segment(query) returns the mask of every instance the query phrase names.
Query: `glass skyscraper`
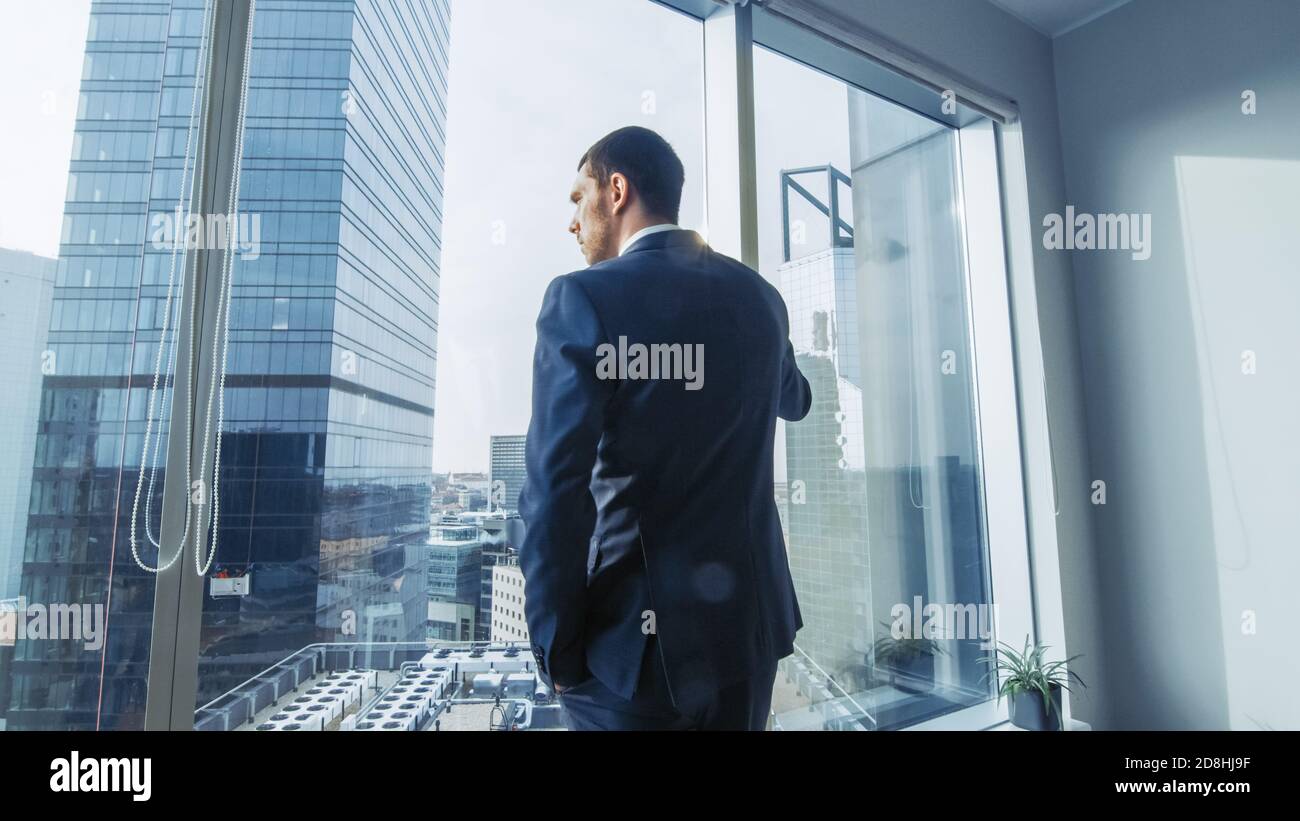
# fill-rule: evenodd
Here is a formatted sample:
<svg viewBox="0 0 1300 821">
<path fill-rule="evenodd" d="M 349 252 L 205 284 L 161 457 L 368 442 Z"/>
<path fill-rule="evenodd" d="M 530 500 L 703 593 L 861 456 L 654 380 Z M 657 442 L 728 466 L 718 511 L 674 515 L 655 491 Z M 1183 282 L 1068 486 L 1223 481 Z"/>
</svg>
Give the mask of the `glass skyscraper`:
<svg viewBox="0 0 1300 821">
<path fill-rule="evenodd" d="M 872 638 L 869 554 L 862 549 L 861 534 L 867 530 L 867 511 L 862 502 L 865 495 L 861 371 L 859 365 L 856 274 L 852 247 L 829 247 L 794 259 L 780 266 L 781 288 L 790 315 L 790 335 L 799 368 L 811 385 L 813 401 L 805 420 L 785 425 L 788 494 L 789 562 L 805 625 L 798 638 L 800 648 L 825 668 L 837 671 L 854 669 L 869 650 Z"/>
<path fill-rule="evenodd" d="M 425 540 L 427 556 L 428 604 L 428 638 L 437 640 L 470 641 L 475 639 L 482 584 L 481 575 L 482 557 L 485 541 L 479 527 L 473 524 L 440 524 L 432 527 Z"/>
<path fill-rule="evenodd" d="M 526 473 L 525 458 L 526 435 L 492 435 L 490 439 L 490 510 L 504 510 L 512 513 L 518 511 L 518 499 Z"/>
<path fill-rule="evenodd" d="M 419 640 L 426 636 L 425 538 L 428 534 L 450 11 L 446 0 L 393 4 L 369 0 L 259 0 L 256 7 L 239 207 L 255 243 L 235 260 L 222 448 L 219 540 L 212 575 L 248 576 L 248 592 L 225 596 L 205 588 L 197 703 L 202 704 L 307 644 L 340 640 Z M 21 590 L 29 601 L 103 604 L 108 612 L 106 644 L 96 651 L 62 642 L 21 642 L 8 670 L 7 728 L 125 729 L 142 725 L 152 620 L 154 579 L 132 559 L 128 538 L 171 254 L 148 243 L 153 216 L 173 212 L 181 189 L 194 75 L 204 16 L 202 0 L 95 0 L 91 17 L 49 331 L 50 363 L 42 382 Z M 155 535 L 162 484 L 160 469 L 152 509 Z M 141 554 L 152 565 L 158 552 L 150 547 Z"/>
</svg>

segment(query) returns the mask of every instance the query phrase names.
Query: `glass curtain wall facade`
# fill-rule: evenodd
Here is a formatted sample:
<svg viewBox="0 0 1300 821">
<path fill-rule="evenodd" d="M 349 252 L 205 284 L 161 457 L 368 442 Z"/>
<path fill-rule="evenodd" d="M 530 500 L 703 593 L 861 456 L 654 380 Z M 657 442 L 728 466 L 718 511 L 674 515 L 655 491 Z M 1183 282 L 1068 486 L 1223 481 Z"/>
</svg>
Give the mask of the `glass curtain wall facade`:
<svg viewBox="0 0 1300 821">
<path fill-rule="evenodd" d="M 199 705 L 313 641 L 424 639 L 426 623 L 424 534 L 428 532 L 450 9 L 446 0 L 401 5 L 375 0 L 259 0 L 254 22 L 225 399 L 218 546 L 204 597 L 200 656 Z M 0 649 L 1 708 L 8 729 L 129 729 L 142 727 L 153 611 L 153 577 L 134 563 L 127 537 L 143 446 L 147 397 L 162 327 L 171 249 L 148 241 L 157 216 L 174 212 L 181 189 L 193 83 L 204 14 L 202 0 L 95 1 L 92 8 L 42 380 L 19 591 L 27 600 L 104 607 L 107 640 L 97 649 L 67 642 L 18 641 L 8 662 Z M 163 478 L 160 464 L 152 498 L 153 533 L 157 535 Z M 157 549 L 146 546 L 140 558 L 156 565 Z M 246 576 L 246 586 L 213 582 Z"/>
<path fill-rule="evenodd" d="M 224 438 L 220 540 L 214 569 L 251 577 L 249 595 L 205 599 L 197 701 L 200 706 L 309 643 L 337 641 L 416 641 L 426 635 L 425 549 L 432 488 L 432 442 L 450 11 L 445 0 L 408 4 L 371 0 L 258 0 L 255 19 L 239 212 L 261 217 L 259 254 L 236 261 L 227 398 L 227 432 Z"/>
<path fill-rule="evenodd" d="M 509 515 L 518 512 L 518 500 L 525 474 L 525 453 L 526 437 L 522 435 L 493 435 L 490 439 L 490 509 L 494 511 L 503 511 Z"/>
<path fill-rule="evenodd" d="M 147 392 L 160 333 L 154 315 L 167 273 L 161 271 L 164 255 L 144 254 L 149 212 L 174 210 L 181 162 L 158 138 L 186 128 L 202 15 L 202 4 L 146 0 L 132 3 L 94 2 L 89 22 L 46 347 L 32 367 L 41 377 L 38 414 L 19 422 L 35 430 L 30 499 L 18 500 L 27 507 L 19 593 L 27 606 L 85 608 L 106 632 L 98 642 L 18 640 L 7 671 L 0 663 L 0 679 L 8 679 L 8 697 L 3 708 L 7 729 L 130 729 L 142 726 L 152 625 L 154 578 L 134 565 L 126 537 L 143 444 Z"/>
</svg>

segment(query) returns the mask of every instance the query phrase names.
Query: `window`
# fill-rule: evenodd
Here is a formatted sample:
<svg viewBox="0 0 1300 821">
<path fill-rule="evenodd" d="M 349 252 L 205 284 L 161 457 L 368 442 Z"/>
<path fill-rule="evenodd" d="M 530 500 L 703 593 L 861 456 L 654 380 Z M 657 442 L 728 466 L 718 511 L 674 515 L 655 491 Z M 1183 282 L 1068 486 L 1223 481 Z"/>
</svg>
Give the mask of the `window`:
<svg viewBox="0 0 1300 821">
<path fill-rule="evenodd" d="M 570 186 L 580 154 L 601 135 L 630 121 L 653 125 L 673 141 L 691 170 L 681 221 L 703 227 L 703 65 L 699 21 L 643 0 L 589 0 L 565 4 L 565 14 L 533 2 L 437 2 L 407 6 L 359 2 L 354 18 L 328 37 L 315 31 L 315 4 L 259 1 L 254 27 L 239 211 L 260 220 L 259 252 L 236 259 L 222 463 L 220 536 L 213 571 L 250 578 L 248 595 L 203 598 L 197 703 L 200 721 L 219 715 L 228 693 L 308 646 L 355 648 L 350 664 L 386 668 L 398 652 L 422 656 L 425 641 L 491 641 L 493 606 L 518 604 L 510 583 L 496 587 L 491 570 L 512 551 L 483 514 L 514 511 L 522 474 L 522 434 L 528 422 L 533 320 L 549 279 L 585 265 L 567 230 Z M 605 48 L 597 36 L 584 45 L 570 36 L 575 18 L 596 29 L 632 26 L 640 33 L 621 67 L 594 70 Z M 291 392 L 311 387 L 321 401 L 290 414 Z M 298 60 L 305 49 L 323 59 Z M 454 477 L 464 492 L 447 493 Z M 325 102 L 302 104 L 311 93 Z"/>
<path fill-rule="evenodd" d="M 995 603 L 1026 600 L 1024 509 L 996 509 L 995 499 L 1021 499 L 1003 262 L 980 237 L 1001 235 L 992 124 L 969 111 L 947 120 L 871 62 L 756 8 L 690 0 L 569 0 L 561 6 L 522 0 L 434 0 L 410 4 L 259 0 L 252 23 L 241 143 L 237 84 L 206 82 L 209 46 L 221 77 L 243 64 L 246 20 L 205 0 L 86 1 L 72 17 L 63 9 L 30 11 L 22 26 L 78 26 L 85 43 L 40 57 L 63 84 L 40 114 L 2 135 L 4 157 L 22 157 L 27 178 L 0 197 L 0 274 L 8 299 L 0 323 L 7 419 L 0 452 L 12 467 L 0 477 L 0 720 L 7 729 L 185 727 L 192 697 L 198 729 L 273 726 L 282 693 L 349 672 L 370 688 L 323 729 L 405 679 L 401 665 L 435 652 L 497 666 L 515 657 L 499 644 L 527 642 L 523 582 L 514 557 L 535 314 L 548 281 L 586 264 L 566 230 L 577 159 L 594 140 L 620 125 L 647 124 L 671 141 L 688 169 L 680 222 L 755 267 L 784 293 L 793 340 L 817 400 L 807 420 L 778 428 L 777 496 L 805 625 L 777 683 L 774 724 L 783 728 L 886 729 L 986 708 L 992 693 L 977 661 Z M 31 605 L 85 605 L 92 640 L 8 635 Z M 927 606 L 958 607 L 974 637 L 889 635 L 902 605 L 907 629 L 927 620 Z M 199 147 L 212 151 L 195 227 L 189 216 Z M 611 64 L 600 31 L 638 33 Z M 211 133 L 197 128 L 205 94 L 215 102 Z M 480 681 L 439 683 L 446 693 L 479 693 Z M 37 55 L 11 54 L 13 74 Z M 238 182 L 233 214 L 220 197 Z"/>
<path fill-rule="evenodd" d="M 152 314 L 162 290 L 156 280 L 141 281 L 146 258 L 160 263 L 169 256 L 148 246 L 145 214 L 176 207 L 174 190 L 152 195 L 149 181 L 173 177 L 183 164 L 180 157 L 150 161 L 152 138 L 163 123 L 184 134 L 188 117 L 158 117 L 158 87 L 190 97 L 194 75 L 162 78 L 166 60 L 198 43 L 199 24 L 167 30 L 168 3 L 143 2 L 121 7 L 86 2 L 6 8 L 4 25 L 24 28 L 20 46 L 1 57 L 8 76 L 45 76 L 43 98 L 27 99 L 28 85 L 14 82 L 5 86 L 3 106 L 17 116 L 3 137 L 3 160 L 10 183 L 0 194 L 0 284 L 6 297 L 0 315 L 0 404 L 6 423 L 0 433 L 0 683 L 0 727 L 7 729 L 135 729 L 143 724 L 155 579 L 133 562 L 128 535 L 137 485 L 145 481 L 139 534 L 143 554 L 157 538 L 168 441 L 160 426 L 166 415 L 159 395 L 152 428 L 146 424 L 151 367 L 132 369 L 131 363 L 151 363 L 162 333 Z M 153 436 L 151 457 L 141 464 L 147 428 Z M 152 316 L 136 318 L 147 304 Z"/>
<path fill-rule="evenodd" d="M 970 222 L 967 213 L 999 210 L 995 153 L 987 140 L 992 124 L 966 110 L 944 119 L 914 110 L 876 92 L 907 98 L 896 77 L 869 90 L 839 76 L 880 79 L 880 67 L 760 11 L 755 24 L 754 81 L 759 271 L 781 289 L 790 313 L 792 343 L 815 396 L 809 416 L 778 431 L 778 489 L 790 565 L 805 622 L 774 693 L 774 724 L 792 729 L 896 729 L 946 717 L 967 728 L 988 725 L 995 683 L 982 659 L 1023 622 L 999 616 L 993 565 L 1008 579 L 1023 571 L 1028 547 L 1023 518 L 1009 526 L 1003 500 L 1021 498 L 1014 398 L 998 378 L 1010 362 L 1004 264 L 989 248 L 1001 240 L 1001 220 Z M 991 236 L 990 242 L 972 242 L 971 231 Z"/>
<path fill-rule="evenodd" d="M 804 421 L 784 424 L 784 515 L 790 564 L 806 625 L 797 638 L 799 652 L 787 664 L 795 681 L 777 697 L 793 701 L 777 719 L 792 722 L 809 713 L 802 702 L 828 689 L 845 720 L 858 719 L 869 729 L 889 729 L 988 698 L 988 683 L 981 684 L 979 614 L 992 634 L 975 397 L 954 130 L 762 48 L 755 55 L 761 271 L 781 289 L 790 314 L 792 339 L 801 369 L 813 387 L 814 405 Z M 915 628 L 929 619 L 929 606 L 972 608 L 969 639 Z"/>
</svg>

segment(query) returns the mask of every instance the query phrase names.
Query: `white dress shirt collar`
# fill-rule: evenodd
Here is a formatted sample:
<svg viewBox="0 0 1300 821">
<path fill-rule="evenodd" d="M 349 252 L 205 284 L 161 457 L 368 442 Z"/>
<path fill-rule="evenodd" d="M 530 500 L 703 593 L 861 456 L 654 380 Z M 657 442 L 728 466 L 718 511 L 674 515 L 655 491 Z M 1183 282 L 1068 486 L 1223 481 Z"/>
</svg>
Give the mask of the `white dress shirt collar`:
<svg viewBox="0 0 1300 821">
<path fill-rule="evenodd" d="M 619 249 L 619 256 L 623 255 L 625 251 L 641 238 L 652 234 L 670 230 L 679 230 L 679 225 L 668 223 L 662 223 L 643 228 L 626 239 Z"/>
</svg>

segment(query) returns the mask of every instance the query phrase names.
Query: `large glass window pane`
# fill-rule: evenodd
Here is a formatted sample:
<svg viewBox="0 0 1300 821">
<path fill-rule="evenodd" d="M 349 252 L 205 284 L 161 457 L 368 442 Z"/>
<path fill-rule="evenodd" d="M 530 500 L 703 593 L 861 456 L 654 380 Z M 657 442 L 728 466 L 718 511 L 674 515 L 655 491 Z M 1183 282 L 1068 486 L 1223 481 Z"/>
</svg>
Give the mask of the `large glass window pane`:
<svg viewBox="0 0 1300 821">
<path fill-rule="evenodd" d="M 57 3 L 6 3 L 0 16 L 0 106 L 7 114 L 0 135 L 0 263 L 0 419 L 0 699 L 0 727 L 7 729 L 128 729 L 143 726 L 155 578 L 136 564 L 129 544 L 130 520 L 141 471 L 150 385 L 162 322 L 137 316 L 141 305 L 160 303 L 166 281 L 156 276 L 170 256 L 146 242 L 147 214 L 175 210 L 183 158 L 153 156 L 153 136 L 165 127 L 186 136 L 194 72 L 162 78 L 163 68 L 198 47 L 202 2 L 142 0 L 128 4 L 69 0 Z M 153 565 L 163 477 L 159 468 L 140 503 L 141 559 Z M 184 99 L 184 115 L 159 114 L 160 94 Z M 159 394 L 152 429 L 156 435 L 168 414 Z M 166 436 L 152 440 L 166 451 Z M 153 524 L 145 534 L 145 509 Z"/>
<path fill-rule="evenodd" d="M 785 661 L 773 703 L 777 725 L 789 728 L 885 729 L 904 726 L 986 700 L 992 695 L 979 659 L 992 626 L 988 555 L 983 518 L 974 354 L 971 343 L 955 132 L 941 124 L 761 47 L 755 53 L 761 273 L 781 289 L 790 313 L 792 342 L 815 399 L 806 419 L 784 426 L 776 474 L 791 567 L 805 623 L 795 656 Z"/>
<path fill-rule="evenodd" d="M 463 678 L 435 685 L 449 698 L 533 694 L 520 575 L 513 561 L 513 523 L 529 409 L 534 320 L 550 279 L 586 265 L 567 227 L 573 210 L 568 197 L 580 154 L 604 133 L 633 122 L 656 128 L 673 142 L 689 169 L 681 222 L 704 227 L 701 23 L 647 0 L 351 2 L 257 0 L 239 211 L 260 228 L 257 252 L 236 259 L 216 562 L 205 590 L 196 721 L 203 730 L 293 725 L 297 698 L 348 670 L 364 684 L 323 726 L 361 721 L 399 679 L 400 667 L 438 649 L 461 656 Z M 487 729 L 493 713 L 489 704 L 415 711 L 410 726 Z M 530 678 L 494 682 L 489 668 Z M 623 42 L 618 61 L 608 60 L 608 41 Z"/>
<path fill-rule="evenodd" d="M 442 2 L 401 5 L 303 0 L 260 0 L 253 26 L 238 210 L 241 244 L 234 258 L 215 554 L 202 603 L 197 699 L 199 727 L 222 726 L 246 701 L 228 693 L 308 647 L 334 641 L 408 641 L 423 638 L 423 578 L 411 540 L 427 528 L 438 232 L 437 196 L 443 144 L 441 107 L 446 85 L 446 8 Z"/>
</svg>

